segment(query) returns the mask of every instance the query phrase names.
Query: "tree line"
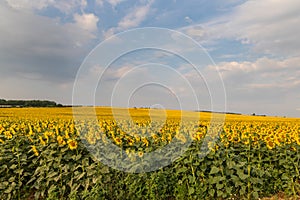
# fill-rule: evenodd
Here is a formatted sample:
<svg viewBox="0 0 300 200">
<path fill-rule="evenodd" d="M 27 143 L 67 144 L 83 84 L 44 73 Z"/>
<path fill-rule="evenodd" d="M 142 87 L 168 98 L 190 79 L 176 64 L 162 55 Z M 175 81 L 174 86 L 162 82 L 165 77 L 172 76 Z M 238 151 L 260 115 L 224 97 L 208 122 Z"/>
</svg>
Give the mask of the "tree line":
<svg viewBox="0 0 300 200">
<path fill-rule="evenodd" d="M 18 107 L 60 107 L 64 106 L 62 104 L 58 104 L 54 101 L 44 100 L 10 100 L 0 99 L 0 106 Z"/>
</svg>

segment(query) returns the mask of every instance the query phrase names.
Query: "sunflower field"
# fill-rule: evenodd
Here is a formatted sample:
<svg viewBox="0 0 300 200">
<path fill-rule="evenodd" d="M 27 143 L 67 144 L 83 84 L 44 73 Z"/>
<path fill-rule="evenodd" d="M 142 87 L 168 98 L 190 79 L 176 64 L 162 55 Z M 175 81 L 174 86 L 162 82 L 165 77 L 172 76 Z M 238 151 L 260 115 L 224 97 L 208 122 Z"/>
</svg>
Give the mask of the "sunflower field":
<svg viewBox="0 0 300 200">
<path fill-rule="evenodd" d="M 0 108 L 0 199 L 259 199 L 280 194 L 289 199 L 300 199 L 300 119 L 290 118 L 237 115 L 226 114 L 223 122 L 216 127 L 212 126 L 212 113 L 184 112 L 171 110 L 164 112 L 147 109 L 115 109 L 119 112 L 114 113 L 114 109 L 106 107 L 97 107 L 90 113 L 90 109 L 78 108 L 76 113 L 70 108 Z M 145 156 L 153 152 L 158 152 L 155 157 L 160 157 L 159 170 L 150 170 L 159 164 Z M 121 153 L 111 153 L 107 145 L 119 147 Z M 187 148 L 182 151 L 178 148 L 188 143 Z M 171 144 L 175 144 L 165 151 L 161 149 Z M 204 146 L 206 148 L 205 155 L 200 156 Z M 136 169 L 131 172 L 125 169 Z"/>
</svg>

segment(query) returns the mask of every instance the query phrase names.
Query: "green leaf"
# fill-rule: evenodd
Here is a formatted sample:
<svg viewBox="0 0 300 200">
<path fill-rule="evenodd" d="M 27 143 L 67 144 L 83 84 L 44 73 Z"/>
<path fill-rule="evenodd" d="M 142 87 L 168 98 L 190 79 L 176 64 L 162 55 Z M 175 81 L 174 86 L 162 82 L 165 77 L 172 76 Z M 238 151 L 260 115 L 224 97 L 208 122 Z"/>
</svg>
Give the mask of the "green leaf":
<svg viewBox="0 0 300 200">
<path fill-rule="evenodd" d="M 235 162 L 230 160 L 228 161 L 227 162 L 228 169 L 232 169 L 235 165 Z"/>
<path fill-rule="evenodd" d="M 283 180 L 289 180 L 289 178 L 287 174 L 285 173 L 283 173 L 281 177 Z"/>
<path fill-rule="evenodd" d="M 223 188 L 224 186 L 224 184 L 220 183 L 222 184 L 218 183 L 215 185 L 217 186 L 215 187 L 219 190 Z"/>
<path fill-rule="evenodd" d="M 47 177 L 47 178 L 51 178 L 57 175 L 59 173 L 57 172 L 52 172 L 48 174 Z"/>
<path fill-rule="evenodd" d="M 77 181 L 84 177 L 84 175 L 87 173 L 84 172 L 82 173 L 78 176 L 76 178 Z"/>
<path fill-rule="evenodd" d="M 243 196 L 246 192 L 246 186 L 242 186 L 239 192 L 241 196 L 242 195 Z"/>
<path fill-rule="evenodd" d="M 2 189 L 6 188 L 9 184 L 10 183 L 6 181 L 1 183 L 0 184 L 0 189 Z"/>
<path fill-rule="evenodd" d="M 17 166 L 18 165 L 15 164 L 11 165 L 10 169 L 14 170 L 15 168 L 16 170 Z"/>
<path fill-rule="evenodd" d="M 194 183 L 195 181 L 195 177 L 191 175 L 188 176 L 189 180 L 190 183 Z"/>
<path fill-rule="evenodd" d="M 11 177 L 10 177 L 8 181 L 10 182 L 14 182 L 15 180 L 15 176 Z"/>
<path fill-rule="evenodd" d="M 240 179 L 243 180 L 247 179 L 248 177 L 248 175 L 247 174 L 243 174 L 245 173 L 241 170 L 238 170 L 237 173 Z"/>
<path fill-rule="evenodd" d="M 219 172 L 220 171 L 219 168 L 218 168 L 214 166 L 211 168 L 210 174 L 215 174 Z"/>
<path fill-rule="evenodd" d="M 188 169 L 187 167 L 181 167 L 177 170 L 176 171 L 177 175 L 178 174 L 186 172 Z"/>
<path fill-rule="evenodd" d="M 108 174 L 109 172 L 109 168 L 105 166 L 99 171 L 104 174 Z"/>
<path fill-rule="evenodd" d="M 22 174 L 24 170 L 25 169 L 18 169 L 14 171 L 18 174 Z"/>
<path fill-rule="evenodd" d="M 223 192 L 220 190 L 217 191 L 217 196 L 220 197 L 223 195 Z"/>
<path fill-rule="evenodd" d="M 252 192 L 254 193 L 252 194 L 254 199 L 259 199 L 259 195 L 258 192 L 254 191 L 256 192 Z"/>
<path fill-rule="evenodd" d="M 231 185 L 230 187 L 226 187 L 225 189 L 227 194 L 231 194 L 232 192 L 233 187 Z"/>
<path fill-rule="evenodd" d="M 192 187 L 189 187 L 189 192 L 188 190 L 190 196 L 191 195 L 195 192 L 195 189 Z"/>
<path fill-rule="evenodd" d="M 209 195 L 212 197 L 214 197 L 215 191 L 214 189 L 210 189 L 209 191 Z"/>
</svg>

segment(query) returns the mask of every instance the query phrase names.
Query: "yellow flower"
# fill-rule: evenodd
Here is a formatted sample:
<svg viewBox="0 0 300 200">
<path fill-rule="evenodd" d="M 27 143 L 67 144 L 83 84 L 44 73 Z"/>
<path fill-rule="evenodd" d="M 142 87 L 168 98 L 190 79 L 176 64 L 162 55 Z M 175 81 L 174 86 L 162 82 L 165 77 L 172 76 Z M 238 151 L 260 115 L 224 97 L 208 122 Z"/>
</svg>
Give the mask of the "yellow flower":
<svg viewBox="0 0 300 200">
<path fill-rule="evenodd" d="M 268 141 L 267 144 L 267 148 L 269 149 L 273 149 L 275 147 L 275 143 L 271 141 Z"/>
<path fill-rule="evenodd" d="M 142 141 L 145 145 L 146 146 L 148 147 L 149 143 L 149 141 L 147 140 L 148 139 L 144 137 L 143 136 Z"/>
<path fill-rule="evenodd" d="M 91 143 L 93 146 L 96 142 L 96 140 L 95 136 L 91 135 L 88 135 L 86 138 L 86 139 L 90 145 Z"/>
<path fill-rule="evenodd" d="M 39 137 L 40 142 L 44 147 L 46 144 L 46 143 L 40 135 Z"/>
<path fill-rule="evenodd" d="M 0 141 L 3 145 L 5 142 L 1 139 L 0 140 Z"/>
<path fill-rule="evenodd" d="M 128 145 L 133 146 L 134 144 L 134 140 L 129 137 L 127 137 L 127 141 Z"/>
<path fill-rule="evenodd" d="M 139 157 L 143 157 L 144 153 L 141 151 L 139 151 L 138 154 Z"/>
<path fill-rule="evenodd" d="M 65 145 L 66 143 L 63 138 L 62 136 L 57 136 L 57 141 L 59 145 Z"/>
<path fill-rule="evenodd" d="M 65 133 L 65 138 L 68 139 L 70 138 L 68 130 L 66 130 Z"/>
<path fill-rule="evenodd" d="M 177 134 L 176 137 L 178 139 L 184 143 L 186 143 L 187 139 L 186 138 L 183 134 Z"/>
<path fill-rule="evenodd" d="M 292 149 L 290 150 L 294 151 L 298 151 L 297 150 L 294 146 L 290 148 Z"/>
<path fill-rule="evenodd" d="M 170 143 L 172 140 L 172 135 L 171 134 L 167 134 L 167 139 Z"/>
<path fill-rule="evenodd" d="M 68 144 L 70 149 L 72 150 L 76 149 L 78 145 L 76 141 L 74 140 L 68 140 Z"/>
<path fill-rule="evenodd" d="M 36 156 L 39 156 L 39 152 L 38 151 L 34 145 L 31 146 L 32 150 Z"/>
<path fill-rule="evenodd" d="M 107 138 L 108 137 L 104 134 L 103 133 L 102 138 L 103 143 L 107 144 L 108 143 Z"/>
<path fill-rule="evenodd" d="M 33 143 L 33 139 L 29 136 L 27 137 L 29 141 Z"/>
<path fill-rule="evenodd" d="M 7 139 L 11 139 L 12 137 L 12 133 L 11 135 L 10 131 L 5 131 L 4 134 Z"/>
<path fill-rule="evenodd" d="M 118 145 L 122 144 L 122 140 L 118 137 L 115 137 L 114 140 L 117 145 Z"/>
</svg>

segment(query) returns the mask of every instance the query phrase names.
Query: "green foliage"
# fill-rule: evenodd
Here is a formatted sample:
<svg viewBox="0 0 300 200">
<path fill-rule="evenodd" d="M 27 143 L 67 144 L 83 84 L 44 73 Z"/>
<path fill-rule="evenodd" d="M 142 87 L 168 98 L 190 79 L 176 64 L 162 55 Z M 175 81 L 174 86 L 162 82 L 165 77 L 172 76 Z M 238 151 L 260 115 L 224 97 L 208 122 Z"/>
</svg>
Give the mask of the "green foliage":
<svg viewBox="0 0 300 200">
<path fill-rule="evenodd" d="M 206 199 L 255 199 L 276 194 L 283 191 L 289 196 L 296 196 L 300 194 L 300 178 L 299 173 L 300 161 L 299 146 L 292 150 L 289 145 L 283 146 L 270 150 L 265 145 L 258 148 L 251 148 L 247 145 L 242 144 L 226 147 L 220 142 L 218 151 L 212 151 L 204 158 L 199 158 L 199 144 L 195 142 L 185 154 L 168 166 L 153 172 L 138 174 L 132 174 L 112 169 L 104 165 L 93 158 L 80 142 L 76 150 L 72 151 L 66 146 L 59 146 L 56 142 L 45 145 L 38 156 L 34 155 L 26 138 L 18 137 L 0 145 L 0 199 L 70 199 L 74 200 L 81 199 Z"/>
<path fill-rule="evenodd" d="M 53 101 L 43 100 L 10 100 L 0 99 L 0 105 L 3 106 L 8 106 L 17 107 L 15 106 L 22 107 L 62 107 L 62 105 L 57 103 Z"/>
</svg>

